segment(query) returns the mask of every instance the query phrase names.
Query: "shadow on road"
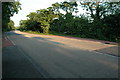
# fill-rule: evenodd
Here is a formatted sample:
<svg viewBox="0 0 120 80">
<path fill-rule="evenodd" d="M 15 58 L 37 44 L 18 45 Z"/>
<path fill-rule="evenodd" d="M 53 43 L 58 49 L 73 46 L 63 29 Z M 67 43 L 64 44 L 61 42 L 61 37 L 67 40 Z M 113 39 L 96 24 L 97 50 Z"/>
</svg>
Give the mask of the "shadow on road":
<svg viewBox="0 0 120 80">
<path fill-rule="evenodd" d="M 3 52 L 3 73 L 4 77 L 9 77 L 7 78 L 14 77 L 29 78 L 33 77 L 33 78 L 37 77 L 41 77 L 39 72 L 37 71 L 42 71 L 40 72 L 45 75 L 49 74 L 51 76 L 46 76 L 49 78 L 57 78 L 83 78 L 81 77 L 90 78 L 113 78 L 117 78 L 118 76 L 118 72 L 117 57 L 115 57 L 107 56 L 85 50 L 79 49 L 74 48 L 70 47 L 58 42 L 50 41 L 50 38 L 34 37 L 27 37 L 20 35 L 14 35 L 9 37 L 16 42 L 14 43 L 17 43 L 18 47 L 11 46 L 7 47 L 4 47 Z M 27 56 L 33 61 L 35 65 L 39 67 L 39 69 L 38 70 L 32 65 L 31 64 L 29 60 L 22 55 L 18 49 L 19 47 L 24 53 Z M 44 69 L 46 71 L 43 71 Z M 14 39 L 17 38 L 16 40 Z M 41 70 L 42 68 L 43 70 Z"/>
</svg>

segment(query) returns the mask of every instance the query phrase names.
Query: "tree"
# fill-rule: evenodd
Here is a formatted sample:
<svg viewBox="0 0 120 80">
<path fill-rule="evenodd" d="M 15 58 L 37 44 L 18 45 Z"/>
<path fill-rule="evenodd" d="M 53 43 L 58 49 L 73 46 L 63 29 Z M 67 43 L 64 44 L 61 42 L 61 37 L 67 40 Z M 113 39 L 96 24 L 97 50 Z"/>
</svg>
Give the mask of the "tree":
<svg viewBox="0 0 120 80">
<path fill-rule="evenodd" d="M 38 31 L 43 32 L 40 27 L 38 22 L 36 21 L 37 17 L 35 16 L 39 15 L 35 12 L 32 12 L 28 15 L 26 16 L 30 19 L 28 19 L 29 27 L 26 26 L 28 30 Z"/>
<path fill-rule="evenodd" d="M 20 4 L 21 6 L 20 2 L 16 1 L 17 2 L 3 2 L 2 5 L 2 26 L 3 26 L 2 30 L 4 31 L 9 30 L 8 28 L 8 24 L 10 21 L 10 17 L 14 15 L 15 12 L 17 14 L 20 9 L 21 9 Z"/>
<path fill-rule="evenodd" d="M 27 30 L 26 24 L 27 20 L 21 20 L 19 23 L 20 27 L 19 25 L 19 30 L 24 31 L 22 30 Z"/>
<path fill-rule="evenodd" d="M 100 19 L 105 18 L 103 17 L 111 14 L 115 14 L 117 11 L 119 14 L 120 10 L 120 7 L 119 9 L 120 3 L 120 2 L 101 2 L 97 1 L 91 2 L 87 2 L 83 1 L 85 2 L 80 2 L 80 3 L 83 8 L 84 9 L 88 12 L 86 13 L 91 15 L 89 16 L 95 20 L 93 21 L 100 21 Z"/>
<path fill-rule="evenodd" d="M 86 14 L 84 15 L 85 14 L 78 16 L 74 16 L 72 13 L 76 11 L 77 11 L 77 3 L 75 2 L 69 2 L 63 1 L 65 2 L 57 3 L 52 4 L 52 6 L 47 8 L 48 9 L 41 9 L 36 11 L 38 12 L 32 12 L 28 15 L 27 16 L 28 18 L 29 19 L 20 21 L 20 26 L 22 30 L 28 30 L 37 31 L 47 34 L 45 33 L 49 33 L 49 30 L 55 32 L 65 33 L 67 34 L 74 35 L 78 35 L 81 37 L 86 38 L 90 38 L 103 40 L 116 41 L 119 37 L 120 39 L 120 31 L 119 33 L 120 27 L 120 23 L 119 25 L 120 19 L 119 21 L 120 15 L 120 7 L 119 9 L 120 4 L 112 2 L 113 3 L 107 2 L 96 2 L 98 1 L 90 2 L 81 2 L 81 6 L 86 10 Z M 61 10 L 65 11 L 67 13 L 63 14 L 62 14 Z"/>
<path fill-rule="evenodd" d="M 76 2 L 71 2 L 63 1 L 65 2 L 61 2 L 60 8 L 67 13 L 73 13 L 76 9 L 77 11 L 77 6 L 78 6 Z"/>
<path fill-rule="evenodd" d="M 36 12 L 29 12 L 31 13 L 26 16 L 30 18 L 29 19 L 34 21 L 35 17 L 37 14 Z"/>
<path fill-rule="evenodd" d="M 14 21 L 10 20 L 10 22 L 8 24 L 8 29 L 11 30 L 15 30 Z"/>
<path fill-rule="evenodd" d="M 104 31 L 103 35 L 107 37 L 110 41 L 115 41 L 119 39 L 120 37 L 120 30 L 119 32 L 120 28 L 120 12 L 119 14 L 115 13 L 117 14 L 112 14 L 104 17 L 102 20 L 102 21 L 105 26 L 102 28 L 104 28 L 103 31 Z"/>
<path fill-rule="evenodd" d="M 37 10 L 37 15 L 36 15 L 34 20 L 38 22 L 40 27 L 43 29 L 43 33 L 48 33 L 49 32 L 50 24 L 51 23 L 53 22 L 54 18 L 56 18 L 58 16 L 54 14 L 53 11 L 46 9 L 39 9 L 41 10 Z"/>
<path fill-rule="evenodd" d="M 55 13 L 53 14 L 58 14 L 59 16 L 60 12 L 60 5 L 62 4 L 60 4 L 56 2 L 57 3 L 52 4 L 52 7 L 49 7 L 48 9 L 53 11 Z"/>
<path fill-rule="evenodd" d="M 91 31 L 92 29 L 91 36 L 92 34 L 95 38 L 99 39 L 112 40 L 113 42 L 113 37 L 115 41 L 115 36 L 110 32 L 116 31 L 116 27 L 118 30 L 118 27 L 114 25 L 114 29 L 113 26 L 113 24 L 119 24 L 114 22 L 118 22 L 120 21 L 116 21 L 117 19 L 116 20 L 112 17 L 112 15 L 116 15 L 114 14 L 118 15 L 120 11 L 120 7 L 119 9 L 120 4 L 119 4 L 120 2 L 100 2 L 96 1 L 92 2 L 87 2 L 83 1 L 85 2 L 80 2 L 82 7 L 87 11 L 87 15 L 90 15 L 90 19 L 94 19 L 93 20 L 91 27 Z M 112 20 L 114 20 L 114 21 L 111 22 L 113 22 L 112 26 L 108 25 L 111 24 L 108 22 Z"/>
</svg>

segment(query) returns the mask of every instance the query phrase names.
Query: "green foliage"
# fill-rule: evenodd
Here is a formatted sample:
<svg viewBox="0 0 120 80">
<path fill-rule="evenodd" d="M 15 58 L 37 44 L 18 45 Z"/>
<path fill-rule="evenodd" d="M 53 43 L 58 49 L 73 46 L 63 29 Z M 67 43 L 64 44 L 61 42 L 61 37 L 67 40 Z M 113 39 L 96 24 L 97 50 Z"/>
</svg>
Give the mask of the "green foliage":
<svg viewBox="0 0 120 80">
<path fill-rule="evenodd" d="M 8 24 L 10 21 L 10 17 L 14 15 L 14 13 L 19 13 L 17 12 L 21 9 L 20 5 L 22 5 L 17 1 L 15 2 L 3 2 L 2 5 L 2 28 L 3 26 L 2 30 L 5 31 L 9 30 L 11 28 L 8 28 Z"/>
<path fill-rule="evenodd" d="M 14 22 L 11 20 L 10 21 L 8 24 L 8 29 L 11 30 L 15 30 Z"/>
<path fill-rule="evenodd" d="M 53 22 L 50 30 L 52 31 L 53 30 L 58 32 L 67 33 L 65 34 L 77 35 L 75 34 L 79 35 L 83 35 L 84 36 L 85 31 L 82 30 L 85 29 L 83 30 L 87 29 L 88 24 L 88 20 L 82 17 L 81 18 L 77 17 L 75 17 L 71 14 L 69 13 L 67 14 L 63 17 L 62 17 L 58 20 L 56 20 Z M 87 30 L 86 32 L 88 32 Z"/>
<path fill-rule="evenodd" d="M 54 12 L 52 10 L 48 9 L 39 9 L 41 10 L 37 10 L 37 12 L 32 12 L 28 15 L 26 16 L 30 18 L 27 20 L 21 21 L 20 24 L 21 28 L 20 26 L 21 29 L 31 30 L 36 31 L 34 30 L 42 32 L 47 34 L 49 32 L 50 24 L 51 23 L 53 22 L 54 18 L 58 17 L 58 15 L 54 14 Z"/>
<path fill-rule="evenodd" d="M 65 2 L 61 2 L 60 8 L 62 9 L 67 13 L 72 13 L 76 10 L 77 10 L 76 6 L 77 8 L 77 3 L 75 2 L 71 2 L 63 1 Z"/>
<path fill-rule="evenodd" d="M 27 22 L 27 20 L 21 20 L 19 24 L 20 24 L 19 28 L 18 29 L 22 31 L 25 30 L 27 30 L 26 24 Z"/>
<path fill-rule="evenodd" d="M 43 33 L 48 33 L 49 32 L 50 24 L 53 20 L 55 17 L 58 17 L 53 13 L 54 12 L 46 9 L 42 9 L 37 11 L 38 14 L 36 15 L 36 19 L 35 19 L 39 24 L 40 22 L 39 26 L 43 29 Z"/>
<path fill-rule="evenodd" d="M 63 1 L 65 2 L 57 3 L 52 4 L 52 6 L 47 8 L 48 9 L 41 9 L 36 11 L 38 12 L 32 12 L 28 15 L 27 16 L 28 18 L 29 19 L 20 21 L 20 30 L 24 30 L 28 31 L 30 30 L 35 31 L 39 32 L 38 31 L 42 33 L 47 34 L 50 32 L 48 31 L 52 32 L 59 33 L 67 35 L 71 35 L 75 36 L 75 35 L 79 36 L 83 38 L 90 38 L 104 40 L 115 41 L 115 42 L 119 40 L 120 36 L 120 31 L 119 33 L 120 27 L 120 19 L 119 21 L 120 15 L 120 7 L 119 9 L 120 4 L 118 3 L 113 3 L 105 2 L 101 3 L 97 2 L 84 2 L 79 6 L 81 6 L 88 12 L 84 15 L 76 16 L 73 15 L 73 11 L 75 13 L 77 13 L 77 8 L 78 4 L 75 2 L 69 2 Z M 66 14 L 62 14 L 61 11 L 61 10 L 66 12 Z"/>
<path fill-rule="evenodd" d="M 115 41 L 119 39 L 120 35 L 120 30 L 119 32 L 120 28 L 120 13 L 118 14 L 114 14 L 104 17 L 103 22 L 105 26 L 104 29 L 104 34 L 103 32 L 104 36 L 105 36 L 111 41 Z"/>
</svg>

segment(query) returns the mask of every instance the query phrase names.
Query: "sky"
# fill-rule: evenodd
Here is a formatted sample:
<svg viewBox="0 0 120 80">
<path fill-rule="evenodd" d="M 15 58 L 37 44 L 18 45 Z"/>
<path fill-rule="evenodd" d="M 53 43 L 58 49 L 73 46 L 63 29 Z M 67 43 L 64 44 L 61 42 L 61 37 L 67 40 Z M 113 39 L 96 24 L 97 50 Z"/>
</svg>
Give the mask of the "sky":
<svg viewBox="0 0 120 80">
<path fill-rule="evenodd" d="M 36 10 L 43 9 L 45 9 L 51 6 L 51 4 L 55 3 L 56 2 L 61 2 L 65 0 L 20 0 L 20 2 L 22 5 L 21 6 L 22 10 L 19 11 L 18 14 L 14 14 L 14 16 L 10 18 L 14 21 L 15 25 L 15 26 L 19 26 L 19 22 L 20 20 L 24 20 L 28 18 L 26 16 L 31 12 L 36 12 Z"/>
<path fill-rule="evenodd" d="M 26 16 L 31 12 L 36 12 L 36 10 L 43 9 L 45 9 L 49 7 L 54 3 L 57 2 L 62 2 L 66 0 L 20 0 L 20 2 L 22 5 L 21 6 L 22 10 L 19 11 L 18 14 L 14 14 L 14 16 L 10 18 L 14 21 L 15 25 L 15 26 L 19 26 L 19 22 L 20 20 L 24 20 L 28 18 Z"/>
</svg>

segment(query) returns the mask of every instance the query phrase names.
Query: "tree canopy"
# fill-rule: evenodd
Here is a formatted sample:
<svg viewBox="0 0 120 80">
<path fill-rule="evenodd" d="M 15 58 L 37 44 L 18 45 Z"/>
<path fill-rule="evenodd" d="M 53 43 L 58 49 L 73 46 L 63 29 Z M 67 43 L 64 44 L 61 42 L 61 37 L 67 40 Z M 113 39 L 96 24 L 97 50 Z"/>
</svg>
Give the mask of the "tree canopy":
<svg viewBox="0 0 120 80">
<path fill-rule="evenodd" d="M 10 21 L 8 24 L 8 29 L 11 30 L 15 30 L 14 22 L 15 21 L 11 20 Z"/>
<path fill-rule="evenodd" d="M 8 24 L 10 21 L 10 17 L 14 15 L 15 12 L 17 14 L 20 9 L 21 9 L 20 4 L 21 6 L 20 2 L 16 1 L 17 2 L 2 2 L 2 28 L 3 26 L 2 30 L 5 31 L 9 30 L 8 25 Z"/>
<path fill-rule="evenodd" d="M 116 3 L 110 2 L 80 2 L 80 5 L 79 5 L 75 2 L 71 2 L 63 1 L 65 2 L 56 3 L 52 4 L 52 6 L 51 6 L 46 9 L 42 9 L 38 10 L 36 12 L 32 12 L 26 16 L 29 17 L 27 18 L 29 19 L 20 21 L 20 29 L 23 30 L 27 30 L 38 31 L 42 33 L 47 33 L 52 32 L 63 33 L 71 35 L 78 35 L 81 37 L 87 38 L 91 38 L 103 40 L 116 41 L 120 38 L 120 34 L 119 29 L 120 31 L 120 19 L 119 21 L 120 15 L 120 2 L 114 2 Z M 86 9 L 86 14 L 81 15 L 77 16 L 72 14 L 76 12 L 78 12 L 78 7 L 82 7 L 85 11 Z M 63 14 L 62 12 L 64 11 L 65 13 Z M 81 12 L 80 10 L 79 12 Z"/>
</svg>

